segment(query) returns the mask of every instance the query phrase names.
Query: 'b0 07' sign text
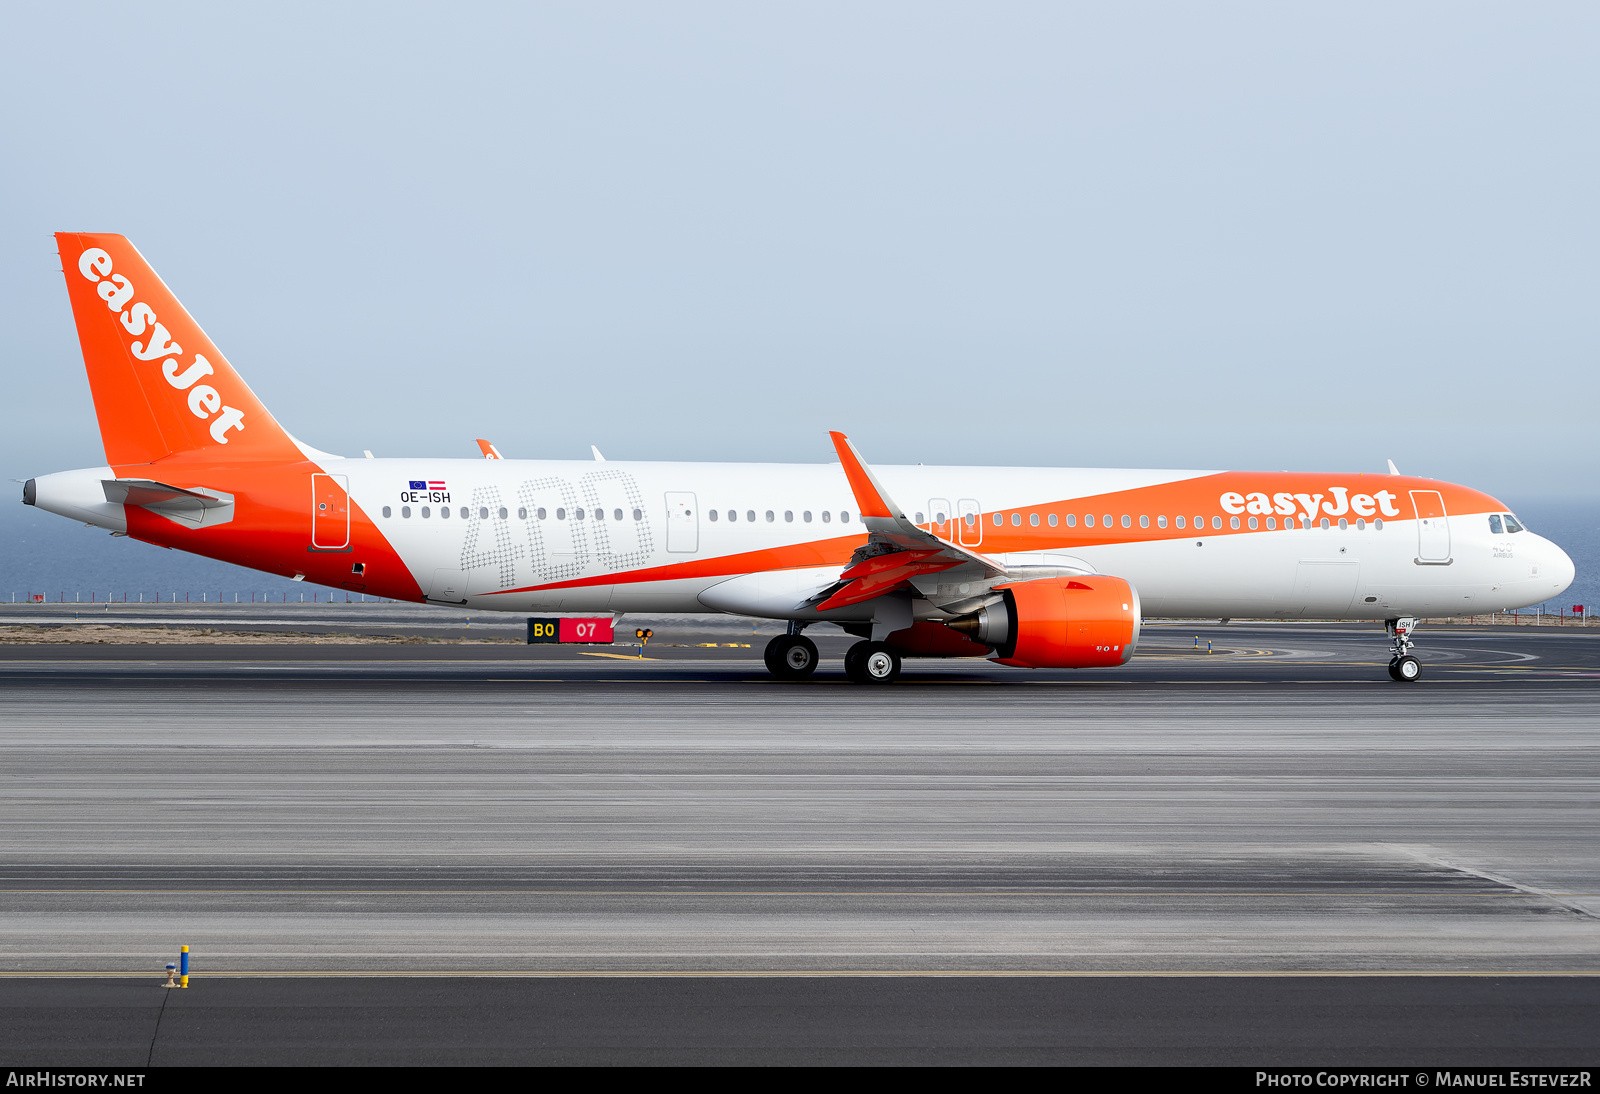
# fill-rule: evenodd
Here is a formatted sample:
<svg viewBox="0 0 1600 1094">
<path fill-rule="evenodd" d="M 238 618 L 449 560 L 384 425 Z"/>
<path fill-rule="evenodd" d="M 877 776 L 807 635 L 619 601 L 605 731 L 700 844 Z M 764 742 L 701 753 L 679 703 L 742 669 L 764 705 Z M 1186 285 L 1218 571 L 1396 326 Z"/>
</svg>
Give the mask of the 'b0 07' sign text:
<svg viewBox="0 0 1600 1094">
<path fill-rule="evenodd" d="M 529 618 L 527 643 L 549 643 L 611 644 L 613 640 L 613 621 L 612 617 L 582 618 L 561 617 L 557 618 Z"/>
</svg>

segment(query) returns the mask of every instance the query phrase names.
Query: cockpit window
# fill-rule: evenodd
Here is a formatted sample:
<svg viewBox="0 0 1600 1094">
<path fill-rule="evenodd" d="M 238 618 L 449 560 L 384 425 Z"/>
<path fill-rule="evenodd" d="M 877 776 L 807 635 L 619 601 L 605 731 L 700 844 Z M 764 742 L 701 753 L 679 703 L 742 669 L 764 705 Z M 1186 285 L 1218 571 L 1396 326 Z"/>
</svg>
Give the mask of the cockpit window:
<svg viewBox="0 0 1600 1094">
<path fill-rule="evenodd" d="M 1503 534 L 1502 518 L 1497 514 L 1493 514 L 1488 517 L 1490 531 L 1494 534 Z"/>
<path fill-rule="evenodd" d="M 1520 532 L 1526 529 L 1510 514 L 1504 514 L 1504 519 L 1506 531 L 1510 533 Z"/>
</svg>

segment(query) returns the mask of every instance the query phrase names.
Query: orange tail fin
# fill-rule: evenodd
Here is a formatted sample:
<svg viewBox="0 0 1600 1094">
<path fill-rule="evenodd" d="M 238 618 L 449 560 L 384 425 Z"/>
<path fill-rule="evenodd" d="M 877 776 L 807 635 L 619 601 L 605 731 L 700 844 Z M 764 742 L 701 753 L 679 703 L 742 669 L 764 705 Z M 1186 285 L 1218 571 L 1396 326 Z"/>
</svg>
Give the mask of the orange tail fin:
<svg viewBox="0 0 1600 1094">
<path fill-rule="evenodd" d="M 118 234 L 57 233 L 56 238 L 108 462 L 112 466 L 151 463 L 174 454 L 211 449 L 220 460 L 302 460 L 301 452 L 129 241 Z"/>
</svg>

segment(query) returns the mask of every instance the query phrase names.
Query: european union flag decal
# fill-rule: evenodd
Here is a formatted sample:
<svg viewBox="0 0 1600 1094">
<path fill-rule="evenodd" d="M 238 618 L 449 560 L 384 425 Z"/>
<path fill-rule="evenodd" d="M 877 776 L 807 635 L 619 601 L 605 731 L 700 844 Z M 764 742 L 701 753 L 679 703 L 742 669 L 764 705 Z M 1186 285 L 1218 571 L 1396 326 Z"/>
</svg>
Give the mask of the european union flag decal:
<svg viewBox="0 0 1600 1094">
<path fill-rule="evenodd" d="M 409 489 L 414 490 L 423 490 L 427 489 L 427 482 L 420 480 L 409 480 Z"/>
</svg>

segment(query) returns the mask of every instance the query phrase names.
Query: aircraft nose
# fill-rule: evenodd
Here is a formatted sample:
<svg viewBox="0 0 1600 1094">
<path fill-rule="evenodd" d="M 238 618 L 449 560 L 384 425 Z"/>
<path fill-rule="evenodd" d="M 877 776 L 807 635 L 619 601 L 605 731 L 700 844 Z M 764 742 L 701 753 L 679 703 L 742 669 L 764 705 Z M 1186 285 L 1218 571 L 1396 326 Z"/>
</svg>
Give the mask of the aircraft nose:
<svg viewBox="0 0 1600 1094">
<path fill-rule="evenodd" d="M 1570 587 L 1575 577 L 1575 564 L 1569 555 L 1554 543 L 1547 541 L 1548 546 L 1552 588 L 1551 597 L 1557 596 Z"/>
</svg>

